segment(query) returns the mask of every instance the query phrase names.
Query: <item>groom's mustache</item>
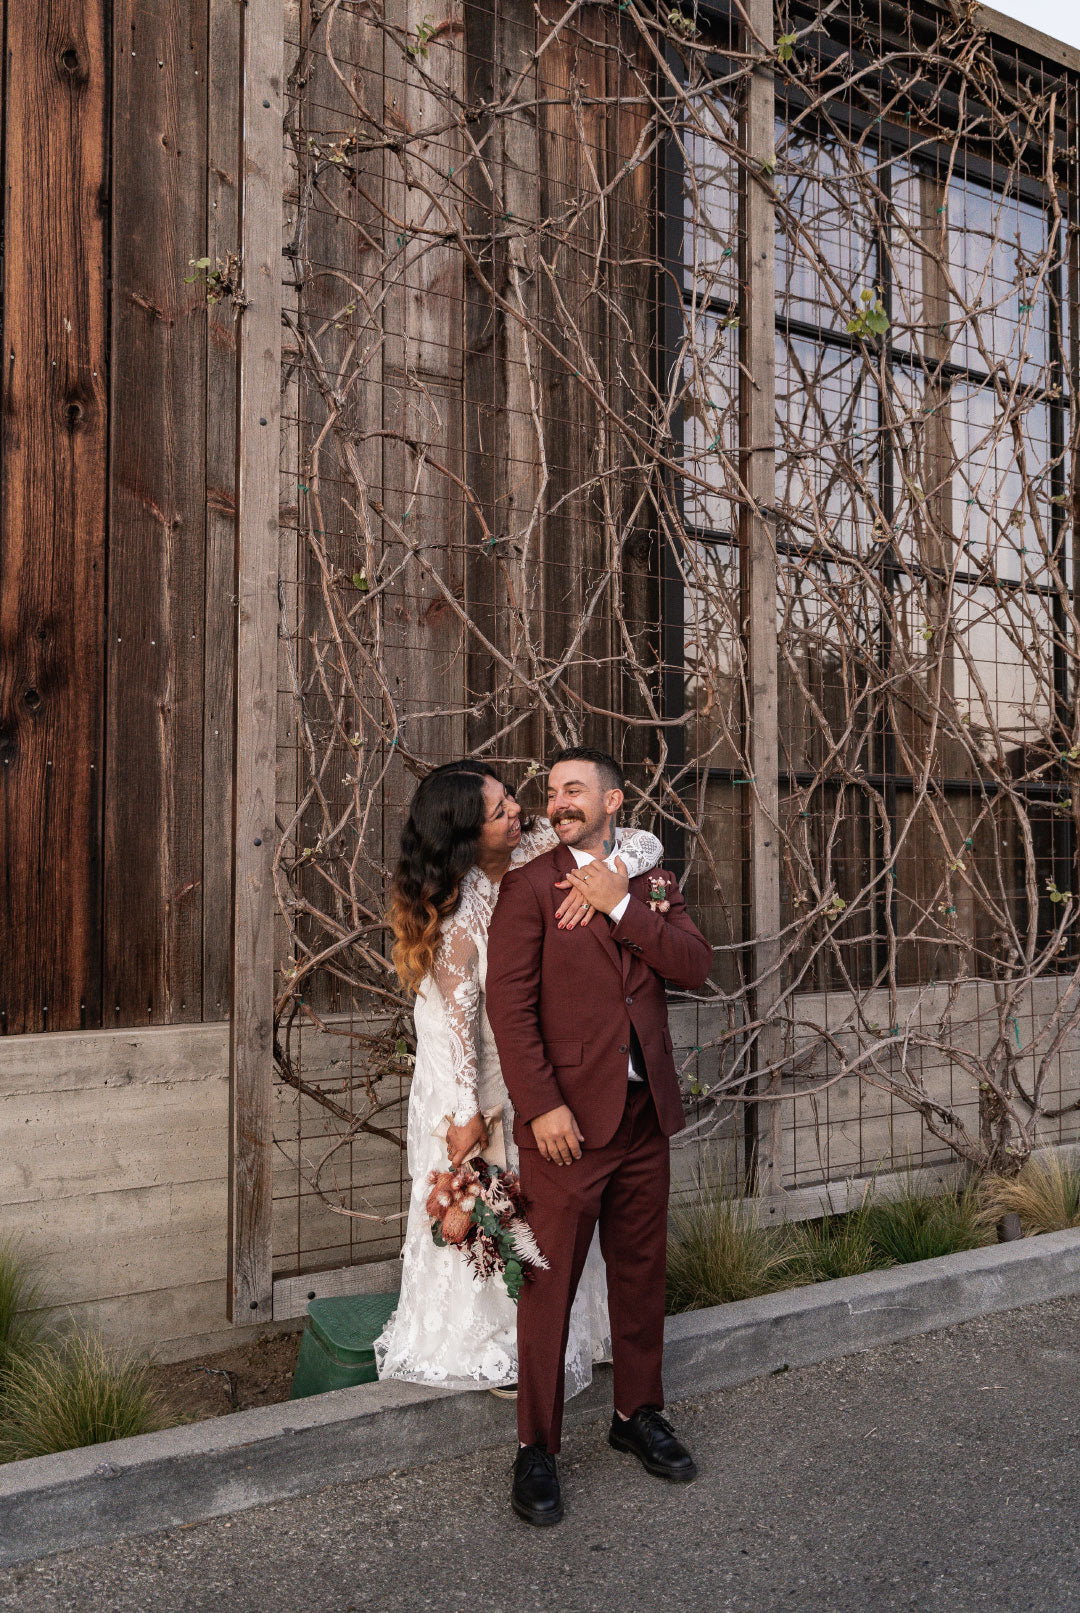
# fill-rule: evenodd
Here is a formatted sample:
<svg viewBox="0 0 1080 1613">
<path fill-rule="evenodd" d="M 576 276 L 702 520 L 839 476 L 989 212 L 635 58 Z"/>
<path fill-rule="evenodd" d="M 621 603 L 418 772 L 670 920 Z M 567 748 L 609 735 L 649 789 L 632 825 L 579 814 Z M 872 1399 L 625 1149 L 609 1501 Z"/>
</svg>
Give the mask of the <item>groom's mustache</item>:
<svg viewBox="0 0 1080 1613">
<path fill-rule="evenodd" d="M 553 826 L 557 826 L 562 823 L 567 822 L 578 821 L 585 822 L 585 816 L 582 812 L 572 809 L 565 809 L 565 810 L 554 813 L 549 820 Z"/>
</svg>

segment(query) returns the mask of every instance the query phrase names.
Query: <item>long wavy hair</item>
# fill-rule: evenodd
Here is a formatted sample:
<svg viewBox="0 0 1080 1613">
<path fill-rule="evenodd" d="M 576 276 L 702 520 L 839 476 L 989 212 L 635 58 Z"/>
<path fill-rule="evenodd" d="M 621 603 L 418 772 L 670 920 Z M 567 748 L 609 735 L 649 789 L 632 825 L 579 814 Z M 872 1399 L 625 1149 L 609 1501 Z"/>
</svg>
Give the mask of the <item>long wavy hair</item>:
<svg viewBox="0 0 1080 1613">
<path fill-rule="evenodd" d="M 417 787 L 402 834 L 400 855 L 393 879 L 389 918 L 396 939 L 390 956 L 402 984 L 415 992 L 432 967 L 439 942 L 440 921 L 456 907 L 462 878 L 475 861 L 485 814 L 483 786 L 486 777 L 502 782 L 493 767 L 483 761 L 461 760 L 435 768 Z"/>
</svg>

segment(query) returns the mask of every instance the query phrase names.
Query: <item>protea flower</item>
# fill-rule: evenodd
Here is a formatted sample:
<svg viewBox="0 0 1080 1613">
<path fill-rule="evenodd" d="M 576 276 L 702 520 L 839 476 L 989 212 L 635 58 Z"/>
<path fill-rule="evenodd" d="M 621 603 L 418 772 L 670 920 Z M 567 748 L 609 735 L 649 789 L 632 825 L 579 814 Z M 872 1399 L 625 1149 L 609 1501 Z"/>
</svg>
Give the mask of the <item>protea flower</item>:
<svg viewBox="0 0 1080 1613">
<path fill-rule="evenodd" d="M 464 1241 L 472 1225 L 472 1215 L 460 1204 L 452 1204 L 443 1215 L 441 1226 L 442 1235 L 447 1243 L 457 1245 Z"/>
<path fill-rule="evenodd" d="M 452 1180 L 450 1172 L 430 1172 L 429 1181 L 433 1186 L 425 1205 L 426 1214 L 434 1220 L 439 1220 L 454 1201 L 454 1195 L 451 1184 Z"/>
</svg>

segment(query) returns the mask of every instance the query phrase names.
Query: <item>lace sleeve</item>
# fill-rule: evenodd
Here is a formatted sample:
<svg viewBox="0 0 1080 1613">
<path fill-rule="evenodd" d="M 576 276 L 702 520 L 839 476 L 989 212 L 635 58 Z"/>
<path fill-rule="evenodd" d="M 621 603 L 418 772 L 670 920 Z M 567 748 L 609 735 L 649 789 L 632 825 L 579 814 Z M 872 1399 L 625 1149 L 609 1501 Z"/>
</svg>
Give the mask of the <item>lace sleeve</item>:
<svg viewBox="0 0 1080 1613">
<path fill-rule="evenodd" d="M 432 976 L 444 1002 L 450 1051 L 453 1086 L 447 1089 L 446 1108 L 456 1125 L 464 1125 L 478 1113 L 478 1066 L 477 1049 L 480 997 L 477 948 L 466 924 L 458 916 L 444 931 L 432 970 Z"/>
<path fill-rule="evenodd" d="M 558 837 L 548 820 L 544 817 L 539 817 L 534 820 L 531 830 L 523 834 L 512 860 L 516 866 L 530 861 L 555 847 L 559 842 Z"/>
<path fill-rule="evenodd" d="M 648 831 L 637 829 L 618 829 L 616 833 L 616 847 L 618 855 L 626 865 L 629 876 L 633 878 L 657 866 L 663 857 L 663 847 L 661 841 Z"/>
</svg>

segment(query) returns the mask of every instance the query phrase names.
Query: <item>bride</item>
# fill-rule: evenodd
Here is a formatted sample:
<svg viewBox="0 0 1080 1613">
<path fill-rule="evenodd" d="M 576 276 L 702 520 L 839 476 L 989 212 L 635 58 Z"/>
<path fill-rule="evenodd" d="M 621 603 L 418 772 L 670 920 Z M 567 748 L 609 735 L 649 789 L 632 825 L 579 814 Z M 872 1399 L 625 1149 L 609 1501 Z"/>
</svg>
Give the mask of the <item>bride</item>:
<svg viewBox="0 0 1080 1613">
<path fill-rule="evenodd" d="M 407 1159 L 412 1185 L 399 1304 L 374 1346 L 379 1376 L 460 1389 L 504 1389 L 516 1380 L 516 1307 L 499 1279 L 480 1280 L 457 1249 L 434 1245 L 426 1208 L 429 1172 L 459 1163 L 476 1143 L 488 1143 L 483 1112 L 502 1106 L 508 1168 L 517 1170 L 508 1099 L 484 1005 L 488 929 L 502 877 L 510 867 L 530 860 L 559 843 L 547 820 L 524 821 L 517 801 L 487 763 L 466 760 L 443 765 L 425 778 L 414 793 L 394 880 L 390 919 L 396 938 L 392 957 L 401 982 L 415 992 L 416 1059 L 408 1112 Z M 609 1355 L 609 1330 L 604 1266 L 594 1239 L 573 1309 L 566 1358 L 568 1396 L 590 1383 L 593 1362 Z M 662 844 L 647 831 L 618 831 L 618 851 L 632 876 L 657 865 Z M 588 924 L 593 914 L 566 882 L 568 894 L 558 912 L 561 927 Z M 448 1115 L 451 1122 L 444 1138 L 434 1135 Z"/>
</svg>

